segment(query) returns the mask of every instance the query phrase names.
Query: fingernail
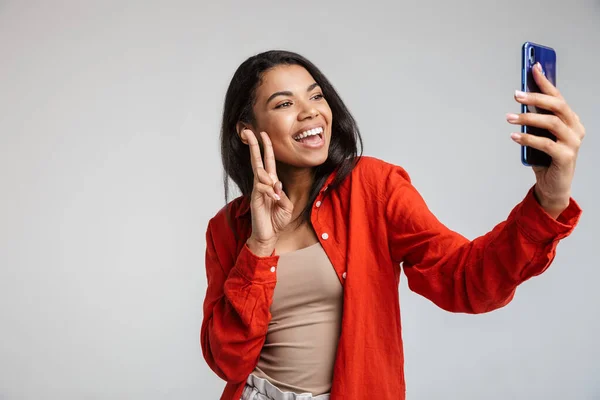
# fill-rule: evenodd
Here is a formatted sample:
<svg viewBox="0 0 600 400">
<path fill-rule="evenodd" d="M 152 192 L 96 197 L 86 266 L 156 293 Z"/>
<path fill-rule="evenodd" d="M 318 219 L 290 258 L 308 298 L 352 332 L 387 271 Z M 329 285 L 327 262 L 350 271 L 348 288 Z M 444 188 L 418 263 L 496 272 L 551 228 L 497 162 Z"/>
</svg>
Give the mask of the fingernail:
<svg viewBox="0 0 600 400">
<path fill-rule="evenodd" d="M 280 196 L 278 194 L 274 193 L 273 196 L 274 199 L 278 201 L 281 200 Z"/>
<path fill-rule="evenodd" d="M 515 97 L 518 99 L 525 99 L 526 97 L 526 93 L 522 91 L 518 90 L 516 90 L 515 93 Z"/>
<path fill-rule="evenodd" d="M 506 114 L 506 116 L 507 122 L 516 122 L 518 119 L 518 115 L 510 113 Z"/>
<path fill-rule="evenodd" d="M 522 135 L 518 133 L 512 133 L 511 136 L 512 139 L 516 141 L 520 140 L 522 137 Z"/>
<path fill-rule="evenodd" d="M 540 62 L 536 62 L 535 66 L 538 70 L 539 72 L 543 72 L 542 66 L 541 66 Z"/>
</svg>

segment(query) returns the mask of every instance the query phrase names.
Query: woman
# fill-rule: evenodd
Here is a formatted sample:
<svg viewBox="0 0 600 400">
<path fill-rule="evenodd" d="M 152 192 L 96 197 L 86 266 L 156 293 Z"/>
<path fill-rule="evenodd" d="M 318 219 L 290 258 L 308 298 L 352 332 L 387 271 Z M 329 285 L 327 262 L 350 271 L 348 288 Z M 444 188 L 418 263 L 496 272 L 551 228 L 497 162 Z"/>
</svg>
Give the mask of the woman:
<svg viewBox="0 0 600 400">
<path fill-rule="evenodd" d="M 227 383 L 221 399 L 404 399 L 405 391 L 398 287 L 401 262 L 410 288 L 450 312 L 485 313 L 508 304 L 520 283 L 544 271 L 553 259 L 558 241 L 570 234 L 582 212 L 570 195 L 577 154 L 585 129 L 559 93 L 536 66 L 534 76 L 544 94 L 515 93 L 516 101 L 550 110 L 557 115 L 507 114 L 508 122 L 548 128 L 558 137 L 557 141 L 513 133 L 513 141 L 548 152 L 554 160 L 549 168 L 535 168 L 536 183 L 508 217 L 487 234 L 471 241 L 445 227 L 430 212 L 403 168 L 371 157 L 358 157 L 358 145 L 362 143 L 356 123 L 328 79 L 310 62 L 296 53 L 272 50 L 250 58 L 240 65 L 231 81 L 224 104 L 221 143 L 226 195 L 229 176 L 244 194 L 227 205 L 210 220 L 207 231 L 206 269 L 208 282 L 201 333 L 202 352 L 210 368 Z"/>
</svg>

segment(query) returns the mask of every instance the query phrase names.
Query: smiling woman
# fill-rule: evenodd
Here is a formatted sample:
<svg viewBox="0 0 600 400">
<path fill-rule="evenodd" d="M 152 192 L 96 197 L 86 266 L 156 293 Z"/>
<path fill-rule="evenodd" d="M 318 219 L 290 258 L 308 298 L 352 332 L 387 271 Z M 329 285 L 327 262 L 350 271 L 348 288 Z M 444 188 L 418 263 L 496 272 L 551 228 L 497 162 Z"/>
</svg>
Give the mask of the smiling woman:
<svg viewBox="0 0 600 400">
<path fill-rule="evenodd" d="M 582 210 L 569 195 L 576 157 L 584 131 L 579 119 L 537 68 L 533 75 L 544 94 L 515 93 L 515 100 L 556 111 L 547 118 L 508 114 L 508 122 L 547 127 L 559 138 L 550 144 L 523 134 L 512 139 L 552 153 L 552 166 L 535 170 L 537 182 L 503 222 L 484 235 L 471 241 L 446 227 L 429 210 L 404 169 L 375 158 L 358 155 L 362 142 L 356 123 L 330 82 L 312 63 L 296 53 L 270 50 L 247 59 L 235 72 L 226 95 L 221 134 L 226 199 L 229 177 L 236 183 L 243 195 L 224 206 L 209 222 L 206 234 L 206 272 L 208 281 L 200 339 L 204 358 L 212 370 L 227 383 L 221 400 L 256 399 L 405 399 L 405 388 L 398 287 L 401 262 L 411 289 L 447 311 L 476 314 L 492 311 L 510 303 L 519 284 L 545 271 L 554 259 L 557 243 L 573 231 Z"/>
<path fill-rule="evenodd" d="M 307 177 L 312 183 L 307 191 L 306 205 L 312 203 L 324 181 L 336 168 L 339 174 L 331 186 L 337 186 L 351 171 L 362 146 L 362 141 L 357 124 L 340 97 L 324 74 L 311 62 L 298 54 L 282 51 L 271 51 L 250 58 L 240 65 L 232 79 L 226 95 L 221 130 L 221 151 L 225 173 L 224 178 L 225 194 L 228 199 L 228 178 L 232 179 L 246 197 L 252 192 L 254 179 L 247 142 L 239 138 L 244 127 L 250 128 L 256 134 L 262 131 L 267 132 L 273 143 L 279 174 L 299 172 L 296 167 L 317 167 L 303 172 L 313 176 Z M 308 130 L 321 127 L 324 131 L 320 135 L 322 142 L 317 144 L 317 151 L 307 151 L 312 148 L 307 142 L 305 146 L 299 146 L 292 139 Z M 310 207 L 303 209 L 302 218 L 308 220 Z M 331 132 L 337 133 L 332 137 Z"/>
<path fill-rule="evenodd" d="M 332 111 L 322 93 L 322 89 L 314 80 L 307 70 L 297 65 L 275 67 L 264 75 L 261 86 L 257 94 L 253 109 L 254 120 L 250 125 L 253 131 L 273 132 L 269 135 L 274 149 L 278 156 L 280 174 L 286 174 L 292 169 L 316 167 L 324 163 L 328 156 L 328 150 L 331 137 Z M 272 92 L 281 86 L 294 86 L 290 90 Z M 238 131 L 243 131 L 248 123 L 238 122 Z M 273 92 L 265 101 L 264 97 Z"/>
</svg>

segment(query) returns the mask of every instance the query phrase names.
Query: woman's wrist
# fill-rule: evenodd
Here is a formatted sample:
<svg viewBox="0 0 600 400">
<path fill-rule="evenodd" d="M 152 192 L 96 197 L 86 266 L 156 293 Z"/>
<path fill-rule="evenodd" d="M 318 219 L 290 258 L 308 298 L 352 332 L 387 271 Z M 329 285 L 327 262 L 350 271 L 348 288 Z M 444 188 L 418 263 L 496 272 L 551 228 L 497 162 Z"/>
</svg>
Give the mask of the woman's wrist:
<svg viewBox="0 0 600 400">
<path fill-rule="evenodd" d="M 566 209 L 567 209 L 570 203 L 570 195 L 560 196 L 552 199 L 548 198 L 542 194 L 538 191 L 536 186 L 534 193 L 536 199 L 545 212 L 555 219 Z"/>
<path fill-rule="evenodd" d="M 259 257 L 268 257 L 272 255 L 275 249 L 276 240 L 262 241 L 256 239 L 251 236 L 246 243 L 248 247 L 252 253 Z"/>
</svg>

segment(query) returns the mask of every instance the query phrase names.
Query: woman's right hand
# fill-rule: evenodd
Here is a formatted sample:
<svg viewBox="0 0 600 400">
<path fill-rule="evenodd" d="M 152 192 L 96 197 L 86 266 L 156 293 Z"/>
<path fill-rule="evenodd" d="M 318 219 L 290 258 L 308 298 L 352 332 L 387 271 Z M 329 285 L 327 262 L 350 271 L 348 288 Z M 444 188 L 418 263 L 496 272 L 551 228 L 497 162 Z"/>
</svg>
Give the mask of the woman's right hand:
<svg viewBox="0 0 600 400">
<path fill-rule="evenodd" d="M 261 132 L 261 136 L 265 154 L 265 162 L 264 167 L 258 141 L 253 132 L 246 128 L 241 135 L 248 143 L 250 150 L 250 157 L 254 175 L 254 182 L 250 205 L 252 222 L 252 233 L 246 244 L 256 256 L 270 256 L 273 252 L 280 234 L 287 226 L 291 222 L 294 206 L 282 189 L 282 185 L 277 176 L 275 159 L 272 144 L 266 132 Z"/>
</svg>

